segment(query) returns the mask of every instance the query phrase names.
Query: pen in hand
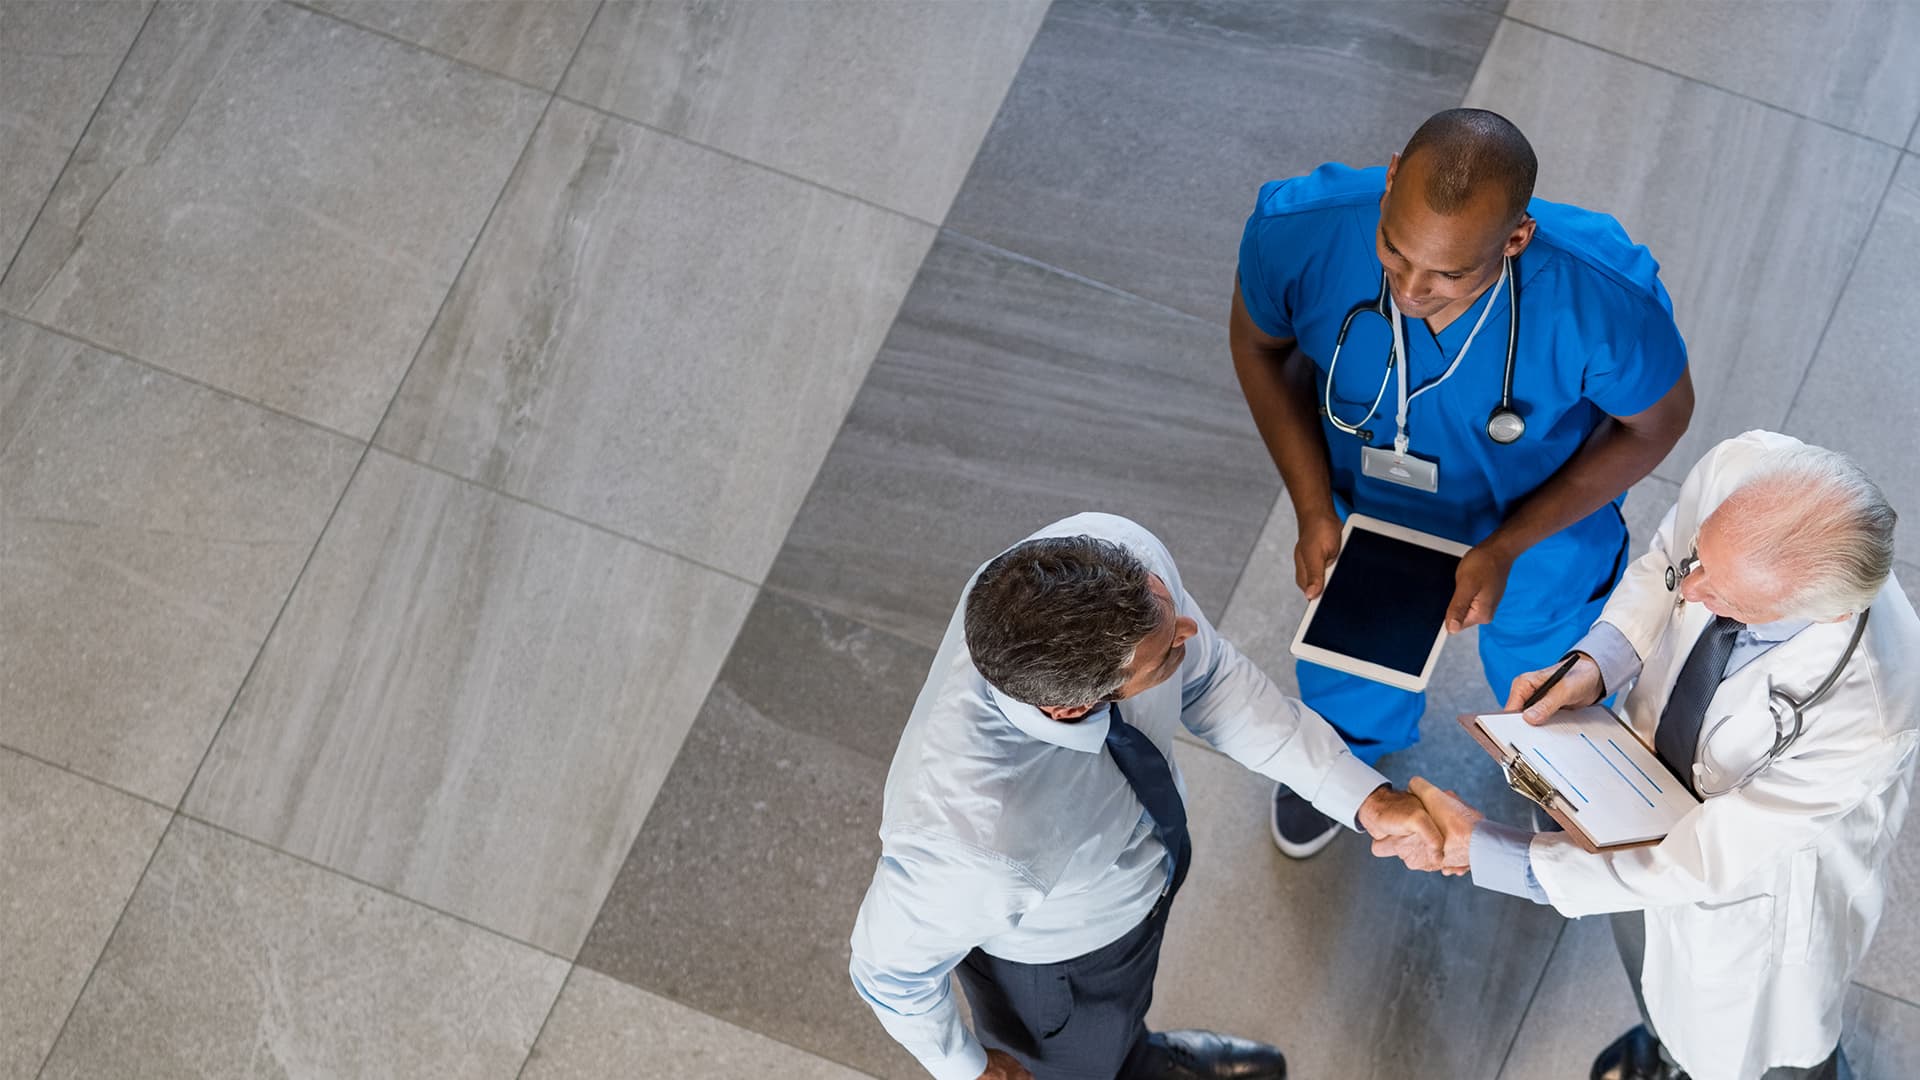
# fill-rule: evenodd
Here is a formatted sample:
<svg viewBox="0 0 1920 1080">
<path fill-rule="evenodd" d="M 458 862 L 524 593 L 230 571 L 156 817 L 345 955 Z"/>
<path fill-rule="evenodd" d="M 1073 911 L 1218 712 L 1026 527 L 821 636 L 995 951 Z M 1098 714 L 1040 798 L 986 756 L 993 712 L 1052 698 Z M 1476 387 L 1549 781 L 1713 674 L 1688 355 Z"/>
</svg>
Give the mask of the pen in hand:
<svg viewBox="0 0 1920 1080">
<path fill-rule="evenodd" d="M 1533 707 L 1567 675 L 1581 657 L 1577 652 L 1568 655 L 1558 668 L 1523 702 L 1522 711 Z"/>
</svg>

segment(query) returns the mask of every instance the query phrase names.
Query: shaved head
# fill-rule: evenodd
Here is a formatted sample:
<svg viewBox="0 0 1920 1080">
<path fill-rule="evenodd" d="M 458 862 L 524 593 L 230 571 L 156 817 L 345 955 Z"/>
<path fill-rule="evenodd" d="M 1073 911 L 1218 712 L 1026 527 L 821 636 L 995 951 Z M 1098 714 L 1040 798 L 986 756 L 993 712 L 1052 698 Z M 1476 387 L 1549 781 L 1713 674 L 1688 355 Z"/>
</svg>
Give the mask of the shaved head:
<svg viewBox="0 0 1920 1080">
<path fill-rule="evenodd" d="M 1500 193 L 1510 221 L 1517 221 L 1525 211 L 1537 177 L 1537 160 L 1529 142 L 1514 124 L 1502 116 L 1486 110 L 1459 108 L 1436 113 L 1417 130 L 1401 153 L 1403 164 L 1419 158 L 1424 175 L 1423 192 L 1427 204 L 1442 215 L 1459 214 L 1491 188 Z"/>
</svg>

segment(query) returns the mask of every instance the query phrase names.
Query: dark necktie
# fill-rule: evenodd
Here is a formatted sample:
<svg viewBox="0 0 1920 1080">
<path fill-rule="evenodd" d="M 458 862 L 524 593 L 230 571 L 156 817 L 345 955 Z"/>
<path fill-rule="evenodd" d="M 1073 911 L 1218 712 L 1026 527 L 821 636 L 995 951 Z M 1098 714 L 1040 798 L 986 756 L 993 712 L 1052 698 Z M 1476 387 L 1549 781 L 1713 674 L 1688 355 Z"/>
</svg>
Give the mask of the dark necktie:
<svg viewBox="0 0 1920 1080">
<path fill-rule="evenodd" d="M 1177 891 L 1187 872 L 1192 855 L 1185 808 L 1173 778 L 1168 761 L 1146 734 L 1124 722 L 1117 705 L 1110 705 L 1111 713 L 1106 744 L 1121 772 L 1153 821 L 1155 834 L 1175 860 L 1173 875 L 1167 889 L 1168 896 Z"/>
<path fill-rule="evenodd" d="M 1699 735 L 1708 706 L 1722 679 L 1737 636 L 1747 625 L 1726 616 L 1716 616 L 1703 632 L 1684 663 L 1661 715 L 1655 734 L 1655 750 L 1661 761 L 1690 791 L 1694 789 L 1692 771 Z"/>
</svg>

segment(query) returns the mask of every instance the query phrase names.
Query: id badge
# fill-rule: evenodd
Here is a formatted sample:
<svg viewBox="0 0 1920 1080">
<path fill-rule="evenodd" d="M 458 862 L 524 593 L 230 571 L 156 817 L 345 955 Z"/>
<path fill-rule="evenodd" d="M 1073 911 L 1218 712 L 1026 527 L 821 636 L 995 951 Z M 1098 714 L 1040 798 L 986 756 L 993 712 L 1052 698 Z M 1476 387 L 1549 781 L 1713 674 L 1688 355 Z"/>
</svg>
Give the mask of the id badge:
<svg viewBox="0 0 1920 1080">
<path fill-rule="evenodd" d="M 1398 456 L 1388 447 L 1362 447 L 1363 475 L 1373 478 L 1432 493 L 1438 489 L 1438 467 L 1436 462 L 1426 460 L 1412 454 Z"/>
</svg>

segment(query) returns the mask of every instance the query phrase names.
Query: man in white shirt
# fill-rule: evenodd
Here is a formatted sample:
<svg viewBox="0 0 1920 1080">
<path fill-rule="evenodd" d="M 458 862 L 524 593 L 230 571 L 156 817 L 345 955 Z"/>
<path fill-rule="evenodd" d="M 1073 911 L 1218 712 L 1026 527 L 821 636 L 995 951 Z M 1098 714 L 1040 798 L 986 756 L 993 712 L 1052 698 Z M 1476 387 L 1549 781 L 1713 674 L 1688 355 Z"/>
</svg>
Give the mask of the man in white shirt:
<svg viewBox="0 0 1920 1080">
<path fill-rule="evenodd" d="M 884 1026 L 939 1080 L 1096 1080 L 1204 1077 L 1282 1080 L 1286 1063 L 1274 1047 L 1201 1031 L 1147 1033 L 1144 1022 L 1169 904 L 1186 874 L 1191 852 L 1174 737 L 1181 724 L 1221 752 L 1304 795 L 1331 817 L 1371 832 L 1376 852 L 1438 867 L 1440 835 L 1418 804 L 1353 755 L 1327 721 L 1279 689 L 1215 631 L 1183 588 L 1171 555 L 1155 536 L 1125 518 L 1090 512 L 1055 523 L 989 562 L 975 576 L 951 622 L 896 752 L 885 791 L 881 858 L 853 929 L 851 977 Z M 977 1034 L 963 1024 L 948 981 L 956 969 L 971 1003 Z"/>
<path fill-rule="evenodd" d="M 1586 706 L 1625 685 L 1624 718 L 1673 775 L 1701 800 L 1658 845 L 1588 854 L 1562 833 L 1531 834 L 1486 821 L 1457 799 L 1416 779 L 1413 783 L 1448 834 L 1448 865 L 1470 869 L 1476 884 L 1551 904 L 1568 917 L 1607 912 L 1645 1022 L 1604 1050 L 1591 1071 L 1596 1080 L 1835 1080 L 1848 1074 L 1838 1043 L 1847 986 L 1880 920 L 1886 859 L 1906 812 L 1920 727 L 1920 621 L 1891 572 L 1895 513 L 1877 488 L 1846 457 L 1758 430 L 1723 442 L 1694 467 L 1646 553 L 1634 562 L 1577 651 L 1568 674 L 1525 711 L 1529 722 L 1546 723 L 1558 709 Z M 1507 707 L 1515 711 L 1548 680 L 1551 668 L 1517 677 Z"/>
</svg>

